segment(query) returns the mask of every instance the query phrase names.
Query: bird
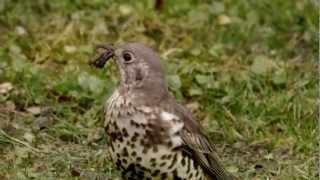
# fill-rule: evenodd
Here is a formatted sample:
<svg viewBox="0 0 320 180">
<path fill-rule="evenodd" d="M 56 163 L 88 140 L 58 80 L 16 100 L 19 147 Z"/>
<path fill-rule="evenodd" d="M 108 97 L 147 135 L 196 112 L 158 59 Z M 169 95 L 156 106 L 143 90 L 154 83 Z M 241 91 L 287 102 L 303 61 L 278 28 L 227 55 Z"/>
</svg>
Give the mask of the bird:
<svg viewBox="0 0 320 180">
<path fill-rule="evenodd" d="M 181 179 L 192 180 L 231 180 L 235 178 L 225 169 L 220 161 L 213 143 L 210 140 L 199 123 L 193 117 L 190 111 L 177 101 L 174 96 L 170 93 L 165 78 L 164 70 L 157 52 L 151 48 L 141 43 L 135 42 L 130 42 L 118 45 L 114 45 L 110 44 L 97 46 L 98 55 L 94 59 L 90 61 L 91 65 L 102 68 L 107 61 L 111 58 L 115 63 L 120 75 L 120 81 L 118 86 L 106 102 L 104 110 L 104 127 L 107 135 L 110 155 L 115 166 L 120 172 L 123 179 L 128 180 L 136 180 L 170 179 L 177 180 Z"/>
</svg>

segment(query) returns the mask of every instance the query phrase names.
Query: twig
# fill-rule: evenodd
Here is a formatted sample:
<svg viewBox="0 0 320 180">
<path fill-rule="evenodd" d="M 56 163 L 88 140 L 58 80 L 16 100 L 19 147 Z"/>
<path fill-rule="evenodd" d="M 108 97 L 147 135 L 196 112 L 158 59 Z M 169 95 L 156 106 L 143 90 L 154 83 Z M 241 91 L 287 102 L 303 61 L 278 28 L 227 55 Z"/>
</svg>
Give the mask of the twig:
<svg viewBox="0 0 320 180">
<path fill-rule="evenodd" d="M 34 152 L 39 153 L 44 153 L 44 152 L 38 149 L 33 147 L 29 144 L 26 142 L 20 140 L 9 135 L 4 131 L 1 129 L 0 128 L 0 133 L 6 138 L 16 143 L 23 145 L 28 148 Z"/>
<path fill-rule="evenodd" d="M 225 111 L 227 115 L 232 121 L 233 122 L 235 123 L 237 121 L 233 114 L 224 106 L 222 106 L 224 111 Z"/>
</svg>

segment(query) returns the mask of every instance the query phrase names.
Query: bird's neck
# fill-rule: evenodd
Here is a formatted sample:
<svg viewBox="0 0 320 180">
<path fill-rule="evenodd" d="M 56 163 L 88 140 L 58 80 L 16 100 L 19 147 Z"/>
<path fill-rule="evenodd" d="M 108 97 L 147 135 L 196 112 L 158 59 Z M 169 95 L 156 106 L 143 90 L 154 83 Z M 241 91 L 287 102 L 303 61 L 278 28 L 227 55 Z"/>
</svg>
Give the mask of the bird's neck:
<svg viewBox="0 0 320 180">
<path fill-rule="evenodd" d="M 120 85 L 119 89 L 118 87 L 118 93 L 125 98 L 129 98 L 138 105 L 143 105 L 150 106 L 158 104 L 161 101 L 165 99 L 169 96 L 169 92 L 167 87 L 165 83 L 164 82 L 162 83 L 158 83 L 154 84 L 150 83 L 151 84 L 145 84 L 145 83 L 140 86 Z"/>
</svg>

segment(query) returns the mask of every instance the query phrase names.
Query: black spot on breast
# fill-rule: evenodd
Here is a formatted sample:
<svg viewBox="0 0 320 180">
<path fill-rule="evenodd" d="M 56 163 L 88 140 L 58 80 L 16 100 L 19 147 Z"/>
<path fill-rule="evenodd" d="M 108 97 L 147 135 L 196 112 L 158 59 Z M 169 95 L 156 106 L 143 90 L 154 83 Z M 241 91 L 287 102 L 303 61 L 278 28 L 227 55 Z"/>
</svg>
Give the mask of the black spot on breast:
<svg viewBox="0 0 320 180">
<path fill-rule="evenodd" d="M 191 179 L 193 177 L 193 173 L 190 173 L 188 177 L 189 178 Z"/>
<path fill-rule="evenodd" d="M 140 140 L 141 147 L 142 146 L 145 148 L 150 148 L 152 145 L 148 137 L 146 137 L 141 139 Z"/>
<path fill-rule="evenodd" d="M 130 120 L 130 125 L 137 128 L 141 128 L 139 127 L 143 124 L 138 123 L 133 120 Z"/>
<path fill-rule="evenodd" d="M 200 175 L 199 170 L 197 170 L 195 176 L 198 177 Z"/>
<path fill-rule="evenodd" d="M 150 129 L 155 129 L 155 125 L 152 123 L 148 123 L 146 126 Z"/>
<path fill-rule="evenodd" d="M 157 163 L 156 164 L 156 159 L 155 158 L 151 158 L 150 160 L 152 168 L 153 167 L 155 167 Z"/>
<path fill-rule="evenodd" d="M 166 162 L 162 162 L 161 164 L 160 162 L 160 167 L 162 167 L 166 165 Z"/>
<path fill-rule="evenodd" d="M 131 156 L 136 156 L 137 155 L 136 151 L 133 151 L 131 154 Z"/>
<path fill-rule="evenodd" d="M 158 152 L 158 146 L 156 145 L 154 145 L 152 150 L 153 150 L 154 153 Z"/>
<path fill-rule="evenodd" d="M 166 139 L 161 133 L 155 126 L 153 127 L 152 125 L 153 129 L 151 127 L 150 129 L 152 130 L 146 130 L 145 133 L 148 138 L 150 142 L 151 145 L 151 143 L 154 144 L 163 144 L 165 139 Z M 150 124 L 149 125 L 150 127 Z"/>
<path fill-rule="evenodd" d="M 110 117 L 114 117 L 114 112 L 112 110 L 110 113 Z"/>
<path fill-rule="evenodd" d="M 173 156 L 170 166 L 167 168 L 171 169 L 173 167 L 177 160 L 177 156 L 176 152 Z"/>
<path fill-rule="evenodd" d="M 192 161 L 193 163 L 192 159 L 189 158 L 187 159 L 188 161 L 187 165 L 188 163 L 187 172 L 188 174 L 190 172 L 190 168 Z"/>
<path fill-rule="evenodd" d="M 168 154 L 170 155 L 167 155 L 166 159 L 169 160 L 171 159 L 172 155 L 173 154 Z"/>
<path fill-rule="evenodd" d="M 119 133 L 117 133 L 117 137 L 118 141 L 123 142 L 123 138 L 121 134 Z"/>
<path fill-rule="evenodd" d="M 141 138 L 143 139 L 140 139 L 140 143 L 142 146 L 146 146 L 146 142 L 145 139 Z"/>
<path fill-rule="evenodd" d="M 127 164 L 127 159 L 122 159 L 122 161 L 121 159 L 122 163 Z"/>
<path fill-rule="evenodd" d="M 167 143 L 167 145 L 170 149 L 173 145 L 172 140 L 171 142 L 170 139 Z"/>
<path fill-rule="evenodd" d="M 119 130 L 119 128 L 116 123 L 117 122 L 113 122 L 112 124 L 114 129 L 117 131 Z"/>
<path fill-rule="evenodd" d="M 136 132 L 135 132 L 132 137 L 131 140 L 132 142 L 136 142 L 138 138 L 139 134 Z"/>
<path fill-rule="evenodd" d="M 123 137 L 128 137 L 129 135 L 126 129 L 124 128 L 123 127 L 122 132 Z"/>
<path fill-rule="evenodd" d="M 115 151 L 114 146 L 114 144 L 112 142 L 110 143 L 112 151 L 114 152 Z"/>
<path fill-rule="evenodd" d="M 115 164 L 116 164 L 116 165 L 119 169 L 121 167 L 121 163 L 120 159 L 118 159 Z"/>
<path fill-rule="evenodd" d="M 142 160 L 142 158 L 140 157 L 138 157 L 136 158 L 137 162 L 141 162 Z"/>
<path fill-rule="evenodd" d="M 127 148 L 125 147 L 124 146 L 122 153 L 123 156 L 126 157 L 129 155 L 128 152 Z"/>
<path fill-rule="evenodd" d="M 185 156 L 183 157 L 182 158 L 181 162 L 182 166 L 185 166 L 186 163 Z"/>
<path fill-rule="evenodd" d="M 155 177 L 159 175 L 160 174 L 160 170 L 158 169 L 157 169 L 150 175 L 153 177 Z"/>
<path fill-rule="evenodd" d="M 160 157 L 162 161 L 163 160 L 166 159 L 167 155 L 165 155 L 167 154 L 163 155 Z"/>
<path fill-rule="evenodd" d="M 162 173 L 161 175 L 161 179 L 164 180 L 167 178 L 167 173 Z"/>
<path fill-rule="evenodd" d="M 110 132 L 112 133 L 108 133 L 108 137 L 109 136 L 111 141 L 115 141 L 117 138 L 118 134 L 115 132 Z"/>
<path fill-rule="evenodd" d="M 146 171 L 150 172 L 150 170 L 143 166 L 140 167 L 141 170 L 146 172 Z"/>
<path fill-rule="evenodd" d="M 147 153 L 149 149 L 145 147 L 144 147 L 142 152 L 143 154 L 147 154 Z"/>
<path fill-rule="evenodd" d="M 134 120 L 130 120 L 130 124 L 131 126 L 135 126 L 136 122 Z"/>
<path fill-rule="evenodd" d="M 183 179 L 178 176 L 178 173 L 176 169 L 173 171 L 173 180 L 181 180 Z"/>
<path fill-rule="evenodd" d="M 104 128 L 105 132 L 109 133 L 108 132 L 108 131 L 110 128 L 110 124 L 107 124 Z"/>
<path fill-rule="evenodd" d="M 140 179 L 144 179 L 144 175 L 145 177 L 144 172 L 144 171 L 137 170 L 136 172 L 136 176 Z"/>
<path fill-rule="evenodd" d="M 136 164 L 132 163 L 131 164 L 130 163 L 124 172 L 125 173 L 135 173 L 135 165 Z"/>
</svg>

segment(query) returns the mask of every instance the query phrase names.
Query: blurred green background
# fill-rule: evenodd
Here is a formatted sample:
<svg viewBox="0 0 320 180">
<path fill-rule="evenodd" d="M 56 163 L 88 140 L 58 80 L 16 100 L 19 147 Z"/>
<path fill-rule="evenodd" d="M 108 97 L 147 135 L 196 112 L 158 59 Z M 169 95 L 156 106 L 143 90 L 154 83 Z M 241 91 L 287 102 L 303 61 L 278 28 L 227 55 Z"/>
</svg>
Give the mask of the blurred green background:
<svg viewBox="0 0 320 180">
<path fill-rule="evenodd" d="M 165 0 L 161 9 L 156 9 L 154 0 L 131 1 L 99 0 L 0 0 L 0 175 L 0 179 L 56 179 L 107 178 L 116 179 L 118 176 L 108 158 L 105 136 L 102 126 L 102 107 L 104 102 L 116 86 L 118 79 L 116 67 L 109 62 L 103 70 L 94 69 L 86 64 L 93 57 L 95 45 L 103 43 L 121 43 L 131 41 L 143 42 L 159 52 L 166 69 L 167 79 L 172 93 L 184 104 L 193 111 L 194 115 L 204 127 L 215 144 L 223 162 L 229 171 L 242 179 L 318 179 L 317 150 L 319 146 L 317 135 L 317 92 L 319 80 L 317 70 L 318 61 L 319 5 L 318 1 L 250 0 L 228 0 L 204 1 Z"/>
</svg>

